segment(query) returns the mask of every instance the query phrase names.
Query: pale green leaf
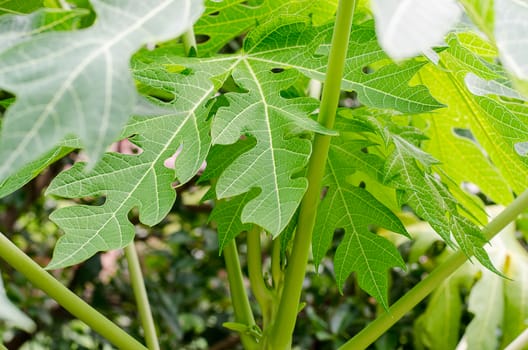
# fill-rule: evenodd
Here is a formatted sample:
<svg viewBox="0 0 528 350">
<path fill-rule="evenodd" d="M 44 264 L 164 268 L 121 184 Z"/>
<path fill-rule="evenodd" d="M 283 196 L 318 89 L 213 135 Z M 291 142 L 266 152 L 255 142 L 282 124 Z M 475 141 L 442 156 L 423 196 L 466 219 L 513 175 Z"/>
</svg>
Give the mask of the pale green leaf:
<svg viewBox="0 0 528 350">
<path fill-rule="evenodd" d="M 528 4 L 526 0 L 494 0 L 495 18 L 495 25 L 494 29 L 495 39 L 499 52 L 502 64 L 514 75 L 519 78 L 524 80 L 528 80 Z"/>
<path fill-rule="evenodd" d="M 31 36 L 46 32 L 60 30 L 70 30 L 75 28 L 78 24 L 80 17 L 86 15 L 88 11 L 81 9 L 66 11 L 58 9 L 43 9 L 28 15 L 6 15 L 0 17 L 0 42 L 2 45 L 0 51 L 4 51 L 24 40 L 30 39 Z"/>
<path fill-rule="evenodd" d="M 17 95 L 17 100 L 7 111 L 3 125 L 0 144 L 0 178 L 4 178 L 51 149 L 68 135 L 78 135 L 92 162 L 99 159 L 107 146 L 118 136 L 133 110 L 137 96 L 129 68 L 129 60 L 132 53 L 145 43 L 168 39 L 178 35 L 188 28 L 201 12 L 200 2 L 188 0 L 142 1 L 125 0 L 115 1 L 94 0 L 93 5 L 98 17 L 92 28 L 68 33 L 50 32 L 34 36 L 0 53 L 0 87 Z"/>
<path fill-rule="evenodd" d="M 415 56 L 436 45 L 441 44 L 445 35 L 459 19 L 462 12 L 455 0 L 372 0 L 372 6 L 376 24 L 376 31 L 381 47 L 395 60 L 401 60 Z"/>
<path fill-rule="evenodd" d="M 459 338 L 459 331 L 461 322 L 462 308 L 462 303 L 460 295 L 460 286 L 456 278 L 450 277 L 434 290 L 428 301 L 426 311 L 416 319 L 414 326 L 414 333 L 416 337 L 414 341 L 417 349 L 440 350 L 455 349 L 457 343 Z"/>
<path fill-rule="evenodd" d="M 39 159 L 30 163 L 22 168 L 20 171 L 7 178 L 7 179 L 0 183 L 0 198 L 6 196 L 20 188 L 38 175 L 51 164 L 67 155 L 69 153 L 76 148 L 73 142 L 64 142 L 65 145 L 56 148 L 49 152 Z"/>
<path fill-rule="evenodd" d="M 469 349 L 495 350 L 498 344 L 498 339 L 497 335 L 501 326 L 504 309 L 504 301 L 503 280 L 495 274 L 487 270 L 483 270 L 481 279 L 473 286 L 470 295 L 468 309 L 474 316 L 466 330 L 466 339 Z"/>
<path fill-rule="evenodd" d="M 407 234 L 405 228 L 394 214 L 363 189 L 353 186 L 347 182 L 347 177 L 356 171 L 357 163 L 353 159 L 361 158 L 361 149 L 369 144 L 363 141 L 342 141 L 336 137 L 332 143 L 326 168 L 326 174 L 323 180 L 323 184 L 328 190 L 318 209 L 312 244 L 314 259 L 316 264 L 320 263 L 331 244 L 334 231 L 338 229 L 343 229 L 345 234 L 337 249 L 334 259 L 334 266 L 337 284 L 341 290 L 346 279 L 352 272 L 356 272 L 360 287 L 380 301 L 384 307 L 388 307 L 387 295 L 388 285 L 387 270 L 394 266 L 405 267 L 402 259 L 394 245 L 384 238 L 370 231 L 369 226 L 374 224 L 405 235 Z"/>
</svg>

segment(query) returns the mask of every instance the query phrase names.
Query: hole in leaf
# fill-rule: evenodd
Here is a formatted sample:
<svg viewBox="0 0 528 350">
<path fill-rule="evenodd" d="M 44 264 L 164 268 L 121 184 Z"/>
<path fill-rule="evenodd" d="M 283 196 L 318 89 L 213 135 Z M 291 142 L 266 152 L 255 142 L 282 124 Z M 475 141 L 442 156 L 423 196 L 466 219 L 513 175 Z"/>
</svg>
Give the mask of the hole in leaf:
<svg viewBox="0 0 528 350">
<path fill-rule="evenodd" d="M 321 197 L 320 197 L 321 199 L 325 198 L 325 197 L 328 192 L 329 188 L 328 186 L 324 186 L 321 191 Z"/>
<path fill-rule="evenodd" d="M 6 111 L 9 106 L 15 102 L 15 95 L 10 93 L 6 91 L 0 90 L 0 115 L 1 115 Z"/>
<path fill-rule="evenodd" d="M 114 143 L 110 146 L 110 151 L 122 154 L 132 155 L 136 155 L 140 154 L 144 151 L 134 143 L 134 139 L 138 136 L 136 135 L 132 135 L 132 136 L 126 139 L 121 140 Z"/>
<path fill-rule="evenodd" d="M 463 128 L 453 128 L 453 133 L 457 136 L 468 139 L 472 141 L 475 141 L 475 139 L 472 133 L 469 129 Z"/>
<path fill-rule="evenodd" d="M 527 156 L 528 154 L 528 142 L 521 142 L 514 144 L 515 151 L 520 155 L 523 156 Z"/>
<path fill-rule="evenodd" d="M 243 2 L 239 5 L 246 7 L 257 7 L 263 4 L 264 0 L 248 0 Z"/>
<path fill-rule="evenodd" d="M 246 89 L 245 89 L 241 86 L 234 80 L 232 76 L 229 76 L 226 80 L 222 86 L 220 90 L 221 93 L 235 92 L 238 93 L 247 93 L 250 91 Z"/>
<path fill-rule="evenodd" d="M 197 34 L 196 36 L 196 40 L 197 44 L 201 44 L 206 42 L 210 40 L 210 36 L 205 34 Z"/>
<path fill-rule="evenodd" d="M 209 14 L 210 17 L 215 17 L 219 15 L 221 13 L 218 11 L 216 11 Z"/>
<path fill-rule="evenodd" d="M 362 71 L 363 73 L 369 75 L 367 74 L 372 74 L 376 71 L 375 70 L 368 66 L 366 66 L 362 68 Z"/>
<path fill-rule="evenodd" d="M 175 162 L 178 156 L 181 152 L 183 145 L 180 145 L 176 151 L 172 156 L 168 158 L 164 161 L 164 165 L 166 168 L 173 169 L 175 168 Z"/>
<path fill-rule="evenodd" d="M 270 70 L 272 71 L 270 72 L 275 73 L 281 73 L 285 70 L 282 68 L 274 68 Z"/>
<path fill-rule="evenodd" d="M 366 187 L 366 183 L 363 181 L 361 181 L 358 185 L 359 188 L 365 189 Z"/>
</svg>

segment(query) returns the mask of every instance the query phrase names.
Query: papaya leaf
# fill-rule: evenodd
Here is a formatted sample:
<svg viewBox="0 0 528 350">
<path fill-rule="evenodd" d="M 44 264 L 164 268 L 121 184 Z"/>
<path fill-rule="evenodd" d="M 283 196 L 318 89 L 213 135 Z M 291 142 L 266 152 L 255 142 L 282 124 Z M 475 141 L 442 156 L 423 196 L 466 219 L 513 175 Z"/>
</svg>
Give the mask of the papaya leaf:
<svg viewBox="0 0 528 350">
<path fill-rule="evenodd" d="M 337 138 L 331 144 L 323 185 L 329 189 L 319 207 L 312 242 L 314 261 L 318 265 L 326 253 L 332 242 L 333 234 L 336 229 L 343 229 L 345 234 L 337 249 L 334 259 L 334 265 L 337 284 L 341 290 L 346 279 L 352 272 L 356 272 L 360 287 L 380 301 L 384 307 L 388 307 L 387 293 L 388 289 L 387 269 L 398 266 L 404 269 L 405 265 L 399 253 L 392 243 L 369 230 L 370 225 L 377 225 L 407 236 L 405 228 L 396 216 L 365 190 L 351 185 L 347 181 L 347 177 L 356 171 L 357 163 L 351 161 L 362 154 L 361 150 L 370 144 L 363 141 L 343 141 Z"/>
<path fill-rule="evenodd" d="M 89 12 L 81 8 L 68 11 L 57 9 L 43 9 L 31 14 L 23 16 L 11 15 L 5 15 L 0 17 L 0 42 L 2 45 L 0 52 L 9 49 L 10 47 L 30 38 L 33 35 L 51 31 L 64 30 L 70 30 L 76 28 L 81 17 Z"/>
<path fill-rule="evenodd" d="M 507 204 L 513 199 L 507 187 L 520 194 L 528 185 L 528 159 L 519 148 L 528 138 L 528 129 L 525 122 L 528 109 L 522 100 L 516 99 L 515 92 L 504 82 L 505 78 L 496 67 L 492 66 L 464 46 L 467 41 L 472 42 L 471 36 L 467 33 L 463 36 L 450 36 L 448 40 L 450 48 L 440 53 L 440 63 L 446 69 L 440 70 L 426 67 L 420 77 L 422 83 L 426 84 L 438 99 L 449 106 L 446 110 L 436 112 L 429 117 L 432 128 L 430 134 L 432 141 L 425 148 L 445 164 L 445 169 L 458 181 L 469 181 L 476 184 L 489 196 L 499 203 Z M 465 130 L 470 132 L 464 136 L 459 133 Z M 473 167 L 478 165 L 479 172 L 475 172 Z M 474 152 L 475 148 L 485 150 L 480 152 Z"/>
<path fill-rule="evenodd" d="M 17 95 L 16 102 L 8 108 L 2 128 L 0 144 L 0 179 L 4 179 L 51 149 L 66 137 L 72 134 L 78 136 L 92 162 L 96 162 L 108 146 L 119 134 L 129 118 L 138 96 L 129 70 L 129 58 L 144 43 L 168 39 L 178 35 L 188 28 L 201 12 L 200 2 L 187 0 L 145 1 L 122 0 L 118 2 L 112 1 L 94 0 L 93 5 L 98 15 L 98 19 L 93 26 L 87 29 L 67 33 L 49 32 L 35 35 L 0 53 L 0 87 Z"/>
<path fill-rule="evenodd" d="M 288 134 L 300 129 L 325 132 L 299 116 L 305 116 L 314 106 L 306 99 L 289 99 L 287 107 L 283 98 L 277 98 L 276 91 L 284 90 L 297 79 L 294 69 L 310 77 L 324 78 L 326 57 L 320 55 L 326 52 L 329 38 L 329 26 L 322 31 L 295 17 L 286 17 L 265 23 L 249 33 L 244 43 L 243 55 L 187 60 L 181 64 L 192 72 L 206 65 L 208 70 L 217 70 L 219 65 L 228 66 L 236 83 L 248 93 L 228 93 L 224 96 L 229 100 L 229 108 L 219 108 L 212 126 L 213 143 L 228 144 L 237 141 L 243 132 L 258 139 L 255 148 L 234 161 L 221 175 L 216 186 L 216 192 L 219 198 L 232 197 L 248 191 L 251 187 L 259 187 L 262 193 L 247 204 L 242 213 L 242 222 L 253 222 L 265 228 L 275 236 L 281 232 L 290 220 L 302 197 L 306 184 L 303 178 L 292 179 L 291 175 L 305 166 L 309 149 L 305 141 L 292 139 Z M 387 58 L 377 46 L 371 22 L 359 29 L 358 33 L 353 37 L 366 42 L 362 47 L 355 42 L 351 43 L 352 52 L 348 59 L 347 66 L 349 70 L 347 79 L 357 78 L 361 83 L 362 95 L 372 104 L 392 107 L 415 112 L 434 109 L 442 106 L 429 96 L 425 87 L 403 87 L 423 64 L 418 62 L 407 65 L 401 73 L 396 73 L 396 66 L 383 67 L 370 77 L 364 78 L 364 73 L 358 67 Z M 255 115 L 265 117 L 261 120 L 255 119 Z M 289 171 L 286 169 L 286 153 Z"/>
<path fill-rule="evenodd" d="M 49 217 L 66 232 L 58 241 L 49 269 L 75 264 L 100 251 L 121 248 L 127 245 L 134 238 L 134 227 L 128 220 L 128 214 L 134 207 L 138 208 L 140 222 L 152 226 L 164 218 L 172 206 L 176 197 L 173 185 L 175 179 L 184 184 L 196 174 L 202 165 L 209 150 L 210 143 L 208 115 L 209 109 L 207 103 L 216 89 L 209 74 L 200 77 L 205 83 L 200 86 L 193 86 L 188 77 L 153 69 L 141 61 L 135 61 L 136 78 L 146 84 L 147 83 L 169 92 L 184 91 L 175 100 L 176 105 L 159 103 L 164 109 L 173 109 L 159 116 L 136 116 L 129 123 L 123 133 L 143 151 L 138 155 L 129 155 L 114 153 L 106 153 L 100 162 L 90 171 L 86 171 L 86 163 L 78 163 L 55 178 L 46 193 L 69 198 L 74 198 L 98 195 L 106 195 L 106 202 L 101 206 L 71 206 L 57 210 Z M 164 163 L 180 149 L 174 169 L 168 168 Z M 199 78 L 193 77 L 193 81 Z"/>
<path fill-rule="evenodd" d="M 199 39 L 198 52 L 199 56 L 209 56 L 216 53 L 233 39 L 251 30 L 259 24 L 284 15 L 297 15 L 312 19 L 314 25 L 322 25 L 333 17 L 337 4 L 337 0 L 300 0 L 292 2 L 277 0 L 266 0 L 253 3 L 242 0 L 226 0 L 222 1 L 208 0 L 205 4 L 206 8 L 203 16 L 195 24 L 195 32 Z"/>
<path fill-rule="evenodd" d="M 369 130 L 364 126 L 370 124 L 371 142 L 379 144 L 368 147 L 369 153 L 380 154 L 384 159 L 381 182 L 385 185 L 396 189 L 398 202 L 400 207 L 404 204 L 409 205 L 419 217 L 428 222 L 450 247 L 456 248 L 452 238 L 457 242 L 461 250 L 469 256 L 474 256 L 485 266 L 495 272 L 500 274 L 494 267 L 482 246 L 486 241 L 479 229 L 475 224 L 462 214 L 468 212 L 449 191 L 446 185 L 442 183 L 433 171 L 434 167 L 438 166 L 438 160 L 419 148 L 424 139 L 423 134 L 415 127 L 399 125 L 391 121 L 392 115 L 379 113 L 374 117 L 360 111 L 352 110 L 345 114 L 350 117 L 362 120 L 362 123 L 353 123 L 360 126 L 361 130 Z M 376 137 L 383 141 L 376 143 Z"/>
<path fill-rule="evenodd" d="M 378 45 L 372 20 L 355 26 L 352 31 L 346 59 L 342 88 L 347 91 L 357 91 L 359 101 L 368 106 L 382 108 L 393 109 L 406 113 L 418 113 L 433 110 L 444 106 L 432 98 L 424 86 L 409 86 L 409 81 L 425 63 L 411 60 L 399 66 L 391 63 L 386 63 L 388 57 Z M 331 26 L 314 27 L 302 22 L 293 23 L 280 26 L 273 22 L 269 22 L 257 29 L 262 34 L 247 37 L 246 43 L 257 47 L 254 59 L 270 63 L 274 63 L 280 67 L 292 67 L 297 69 L 309 78 L 324 81 L 332 30 Z M 285 45 L 279 41 L 273 40 L 275 36 L 290 38 Z M 304 51 L 292 56 L 291 51 L 295 48 L 304 47 Z M 385 62 L 374 71 L 369 71 L 371 66 L 381 61 Z M 274 34 L 262 37 L 263 33 L 270 32 Z"/>
</svg>

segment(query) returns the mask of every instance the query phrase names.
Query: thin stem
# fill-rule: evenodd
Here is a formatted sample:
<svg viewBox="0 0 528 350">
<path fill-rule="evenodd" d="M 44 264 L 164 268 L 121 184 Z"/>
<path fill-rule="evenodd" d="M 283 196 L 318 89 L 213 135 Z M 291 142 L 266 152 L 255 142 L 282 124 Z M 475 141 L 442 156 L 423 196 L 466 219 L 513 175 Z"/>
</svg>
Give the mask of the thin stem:
<svg viewBox="0 0 528 350">
<path fill-rule="evenodd" d="M 424 299 L 462 265 L 467 261 L 468 257 L 465 253 L 458 251 L 452 255 L 443 263 L 433 270 L 433 272 L 415 286 L 394 304 L 390 307 L 388 311 L 378 317 L 358 334 L 339 348 L 339 350 L 356 350 L 365 349 L 384 333 L 408 312 Z M 521 213 L 528 207 L 528 191 L 526 191 L 518 197 L 482 230 L 485 237 L 489 240 L 515 219 Z"/>
<path fill-rule="evenodd" d="M 282 282 L 282 278 L 281 257 L 281 239 L 277 239 L 273 241 L 271 264 L 271 271 L 273 283 L 273 287 L 277 290 Z"/>
<path fill-rule="evenodd" d="M 9 264 L 25 276 L 33 284 L 58 302 L 61 306 L 90 327 L 120 349 L 147 350 L 143 345 L 89 305 L 59 282 L 45 270 L 37 264 L 8 239 L 4 235 L 0 233 L 0 256 Z"/>
<path fill-rule="evenodd" d="M 182 35 L 182 39 L 186 55 L 189 56 L 196 56 L 197 54 L 197 45 L 194 32 L 193 27 L 191 27 Z"/>
<path fill-rule="evenodd" d="M 226 244 L 223 251 L 228 277 L 230 291 L 236 322 L 246 325 L 249 327 L 256 325 L 244 284 L 243 277 L 241 269 L 235 240 L 233 239 Z M 249 335 L 240 333 L 241 339 L 244 348 L 247 350 L 257 349 L 257 344 L 254 338 Z"/>
<path fill-rule="evenodd" d="M 159 342 L 157 337 L 155 324 L 152 315 L 147 293 L 145 286 L 140 264 L 134 242 L 132 242 L 126 246 L 124 250 L 128 265 L 131 283 L 139 313 L 145 336 L 146 343 L 149 350 L 160 350 Z"/>
<path fill-rule="evenodd" d="M 525 329 L 518 337 L 507 346 L 504 350 L 521 350 L 525 349 L 528 344 L 528 329 Z"/>
<path fill-rule="evenodd" d="M 297 229 L 294 240 L 292 251 L 286 271 L 284 288 L 281 298 L 275 323 L 270 336 L 270 343 L 273 350 L 281 350 L 291 348 L 292 335 L 295 325 L 303 282 L 306 270 L 317 208 L 321 193 L 321 184 L 327 158 L 331 137 L 326 135 L 316 134 L 314 139 L 313 150 L 308 166 L 307 178 L 309 183 L 307 191 L 301 204 Z M 333 128 L 338 103 L 341 89 L 341 84 L 356 0 L 340 0 L 338 6 L 328 65 L 328 69 L 325 82 L 318 121 L 327 128 Z"/>
<path fill-rule="evenodd" d="M 254 225 L 252 229 L 247 232 L 247 245 L 248 249 L 247 253 L 248 265 L 248 269 L 251 289 L 255 297 L 261 308 L 264 319 L 264 329 L 269 321 L 270 311 L 272 300 L 272 295 L 265 282 L 263 276 L 260 234 L 261 230 L 259 226 Z"/>
</svg>

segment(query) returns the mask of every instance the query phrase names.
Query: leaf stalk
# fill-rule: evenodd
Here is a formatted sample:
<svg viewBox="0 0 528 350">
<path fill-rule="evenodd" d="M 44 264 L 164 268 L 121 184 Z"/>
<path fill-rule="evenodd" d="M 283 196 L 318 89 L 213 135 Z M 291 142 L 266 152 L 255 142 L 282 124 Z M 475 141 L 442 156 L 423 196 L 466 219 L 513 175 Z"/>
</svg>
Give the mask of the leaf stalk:
<svg viewBox="0 0 528 350">
<path fill-rule="evenodd" d="M 245 288 L 237 250 L 235 239 L 231 239 L 225 246 L 223 252 L 227 271 L 229 286 L 236 322 L 251 327 L 256 325 L 247 294 Z M 254 338 L 248 334 L 240 333 L 241 340 L 243 345 L 246 350 L 254 350 L 258 349 L 257 344 Z"/>
<path fill-rule="evenodd" d="M 132 349 L 137 350 L 147 350 L 147 348 L 139 342 L 68 289 L 29 257 L 4 235 L 0 232 L 0 256 L 10 265 L 25 276 L 28 280 L 55 300 L 65 309 L 80 320 L 86 323 L 89 327 L 102 336 L 118 348 L 126 350 Z"/>
<path fill-rule="evenodd" d="M 157 337 L 155 324 L 152 315 L 147 293 L 144 282 L 144 280 L 139 261 L 137 251 L 133 240 L 130 244 L 125 247 L 125 255 L 128 265 L 130 280 L 134 294 L 145 336 L 146 343 L 149 350 L 160 350 L 159 342 Z"/>
</svg>

